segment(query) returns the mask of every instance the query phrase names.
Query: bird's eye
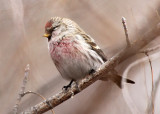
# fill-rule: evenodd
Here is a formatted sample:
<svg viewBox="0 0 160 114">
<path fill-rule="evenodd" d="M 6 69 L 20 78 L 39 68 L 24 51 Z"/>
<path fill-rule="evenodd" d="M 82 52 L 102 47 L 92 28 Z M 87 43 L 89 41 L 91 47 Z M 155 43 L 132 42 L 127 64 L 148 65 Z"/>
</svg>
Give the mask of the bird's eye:
<svg viewBox="0 0 160 114">
<path fill-rule="evenodd" d="M 52 31 L 54 31 L 58 29 L 59 25 L 58 25 L 54 27 L 53 26 L 49 28 L 49 27 L 45 30 L 47 31 L 49 31 L 47 32 L 52 33 Z"/>
<path fill-rule="evenodd" d="M 58 29 L 59 25 L 58 25 L 54 27 L 53 26 L 53 31 Z"/>
</svg>

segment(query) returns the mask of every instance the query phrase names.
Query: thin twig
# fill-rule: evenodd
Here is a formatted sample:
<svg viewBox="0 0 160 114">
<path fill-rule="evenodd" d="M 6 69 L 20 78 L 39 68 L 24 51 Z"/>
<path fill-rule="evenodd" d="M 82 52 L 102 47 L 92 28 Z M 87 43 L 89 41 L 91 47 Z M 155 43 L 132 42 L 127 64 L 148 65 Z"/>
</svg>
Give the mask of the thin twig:
<svg viewBox="0 0 160 114">
<path fill-rule="evenodd" d="M 151 68 L 151 75 L 152 75 L 152 95 L 151 96 L 153 96 L 151 97 L 150 100 L 152 104 L 153 108 L 154 108 L 154 103 L 152 102 L 154 97 L 154 95 L 153 95 L 153 90 L 154 90 L 153 79 L 154 76 L 153 76 L 153 68 L 152 68 L 152 64 L 148 54 L 148 53 L 156 50 L 160 48 L 160 45 L 156 46 L 152 48 L 147 48 L 147 49 L 140 51 L 140 53 L 144 53 L 148 57 L 149 63 L 150 64 L 150 68 Z M 152 114 L 154 109 L 152 110 Z M 145 84 L 146 84 L 146 83 Z M 153 98 L 152 97 L 153 97 Z M 150 103 L 149 104 L 150 104 Z M 147 108 L 148 109 L 148 108 Z"/>
<path fill-rule="evenodd" d="M 19 92 L 16 105 L 15 105 L 13 110 L 14 114 L 18 114 L 18 111 L 19 105 L 21 101 L 22 97 L 24 97 L 26 95 L 32 93 L 30 94 L 34 94 L 40 97 L 44 100 L 46 100 L 46 98 L 45 98 L 41 95 L 38 93 L 30 91 L 26 91 L 25 93 L 25 90 L 28 78 L 30 69 L 29 64 L 27 64 L 25 70 L 24 78 L 22 84 L 20 92 Z M 55 114 L 53 110 L 51 110 L 52 112 L 52 114 Z"/>
<path fill-rule="evenodd" d="M 154 93 L 153 91 L 154 99 L 153 100 L 155 104 L 155 101 L 156 95 L 158 88 L 158 87 L 160 84 L 160 75 L 159 77 L 156 81 L 154 87 Z"/>
<path fill-rule="evenodd" d="M 15 105 L 13 110 L 14 114 L 18 114 L 18 110 L 20 102 L 22 98 L 22 94 L 24 93 L 27 82 L 28 77 L 30 68 L 29 69 L 29 65 L 28 63 L 25 69 L 25 71 L 24 78 L 22 84 L 21 89 L 18 95 L 16 105 Z"/>
<path fill-rule="evenodd" d="M 153 79 L 154 81 L 153 77 L 154 78 L 152 65 L 151 61 L 147 52 L 145 54 L 148 58 L 151 70 L 152 80 L 152 88 L 150 100 L 152 105 L 151 104 L 152 110 L 152 114 L 154 114 L 154 100 L 153 102 L 154 96 L 154 84 Z"/>
<path fill-rule="evenodd" d="M 144 76 L 145 80 L 144 78 L 144 83 L 146 91 L 147 101 L 149 101 L 149 98 L 147 86 L 146 74 L 145 70 L 144 63 L 141 64 L 143 64 L 142 68 L 143 67 Z"/>
<path fill-rule="evenodd" d="M 128 31 L 127 27 L 126 20 L 123 16 L 122 18 L 122 23 L 123 25 L 126 38 L 127 46 L 130 47 L 131 45 L 129 40 Z"/>
<path fill-rule="evenodd" d="M 160 85 L 160 76 L 159 76 L 154 85 L 155 85 L 154 88 L 153 95 L 153 99 L 154 97 L 153 101 L 155 104 L 155 99 L 159 85 Z M 150 103 L 149 101 L 146 111 L 147 114 L 151 114 L 152 108 L 152 103 L 150 99 Z M 149 98 L 152 99 L 152 97 Z"/>
<path fill-rule="evenodd" d="M 159 45 L 157 46 L 156 46 L 152 48 L 148 48 L 145 50 L 140 51 L 140 53 L 145 53 L 143 54 L 148 53 L 150 53 L 148 52 L 154 51 L 160 48 L 160 45 Z"/>
<path fill-rule="evenodd" d="M 151 97 L 149 99 L 148 106 L 146 110 L 148 114 L 150 114 L 152 111 L 152 114 L 154 114 L 154 105 L 155 93 L 155 89 L 153 79 L 154 81 L 153 77 L 154 79 L 152 64 L 149 56 L 148 53 L 156 50 L 160 48 L 160 45 L 154 47 L 153 48 L 149 48 L 142 51 L 140 51 L 140 53 L 144 53 L 148 58 L 151 70 L 152 80 L 152 86 Z M 157 84 L 156 86 L 158 86 Z"/>
<path fill-rule="evenodd" d="M 46 98 L 39 94 L 39 93 L 31 91 L 27 91 L 23 93 L 22 96 L 23 97 L 28 94 L 33 94 L 38 96 L 44 100 L 46 100 Z M 55 114 L 53 109 L 51 109 L 52 113 L 53 114 Z"/>
<path fill-rule="evenodd" d="M 30 94 L 34 94 L 40 97 L 44 100 L 45 100 L 47 99 L 38 93 L 30 91 L 27 91 L 23 93 L 22 96 L 23 97 L 26 95 L 32 93 Z"/>
</svg>

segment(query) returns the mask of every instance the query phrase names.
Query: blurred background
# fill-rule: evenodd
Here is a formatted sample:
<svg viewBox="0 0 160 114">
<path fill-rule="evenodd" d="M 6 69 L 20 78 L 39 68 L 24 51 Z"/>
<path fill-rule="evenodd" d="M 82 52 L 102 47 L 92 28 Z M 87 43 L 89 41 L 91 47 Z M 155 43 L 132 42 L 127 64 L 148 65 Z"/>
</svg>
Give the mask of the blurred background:
<svg viewBox="0 0 160 114">
<path fill-rule="evenodd" d="M 52 17 L 57 16 L 70 18 L 76 22 L 90 35 L 96 40 L 96 42 L 102 49 L 109 58 L 126 46 L 124 30 L 121 21 L 122 16 L 126 17 L 129 31 L 129 37 L 132 42 L 137 41 L 135 40 L 141 37 L 146 30 L 154 26 L 157 21 L 153 21 L 159 19 L 158 11 L 160 15 L 160 4 L 159 0 L 91 0 L 19 0 L 0 0 L 0 99 L 1 103 L 0 110 L 0 114 L 13 114 L 12 110 L 17 98 L 23 79 L 25 66 L 30 63 L 30 72 L 26 90 L 37 92 L 47 98 L 61 91 L 63 86 L 70 82 L 63 80 L 53 63 L 48 52 L 47 39 L 42 37 L 44 30 L 45 23 Z M 137 54 L 137 55 L 126 60 L 117 67 L 118 72 L 122 75 L 123 74 L 128 73 L 128 77 L 137 83 L 134 85 L 128 85 L 123 90 L 119 89 L 116 85 L 111 82 L 106 82 L 98 81 L 90 86 L 72 99 L 70 99 L 54 108 L 55 114 L 130 114 L 146 114 L 146 109 L 148 104 L 152 86 L 151 79 L 151 74 L 148 59 L 146 59 L 134 64 L 133 63 L 145 57 L 145 54 Z M 26 95 L 20 104 L 20 111 L 24 110 L 42 101 L 39 97 L 32 95 Z M 156 81 L 160 74 L 159 67 L 160 69 L 160 54 L 157 50 L 150 53 L 153 66 L 154 76 L 154 81 Z M 155 114 L 160 114 L 160 91 L 158 89 L 155 99 Z M 160 43 L 160 39 L 158 38 L 150 43 L 146 48 L 158 45 Z M 46 114 L 51 114 L 49 110 Z"/>
</svg>

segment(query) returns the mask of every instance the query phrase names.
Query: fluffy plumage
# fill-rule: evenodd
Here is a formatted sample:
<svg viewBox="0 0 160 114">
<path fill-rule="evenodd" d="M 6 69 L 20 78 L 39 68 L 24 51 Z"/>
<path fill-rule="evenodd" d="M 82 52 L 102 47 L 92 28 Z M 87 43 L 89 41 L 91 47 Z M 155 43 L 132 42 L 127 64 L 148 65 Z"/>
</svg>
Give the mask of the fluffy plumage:
<svg viewBox="0 0 160 114">
<path fill-rule="evenodd" d="M 45 34 L 44 36 L 48 38 L 49 46 L 49 51 L 52 59 L 63 78 L 70 80 L 78 80 L 84 77 L 92 71 L 96 71 L 105 61 L 107 61 L 106 57 L 102 50 L 96 44 L 93 38 L 92 38 L 83 31 L 75 22 L 71 20 L 66 18 L 54 17 L 49 20 L 46 24 L 45 29 Z M 122 78 L 118 76 L 115 75 L 108 78 L 110 79 L 116 83 L 120 88 L 121 86 L 121 82 Z M 133 81 L 128 81 L 129 83 L 133 83 Z"/>
</svg>

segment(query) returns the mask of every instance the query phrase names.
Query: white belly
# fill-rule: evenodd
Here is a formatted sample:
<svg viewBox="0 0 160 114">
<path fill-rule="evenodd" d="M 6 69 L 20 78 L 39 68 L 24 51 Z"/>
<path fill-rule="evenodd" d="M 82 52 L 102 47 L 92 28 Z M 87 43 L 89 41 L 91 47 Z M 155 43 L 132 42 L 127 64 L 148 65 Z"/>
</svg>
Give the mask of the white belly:
<svg viewBox="0 0 160 114">
<path fill-rule="evenodd" d="M 65 40 L 60 40 L 62 41 L 58 43 L 56 42 L 50 42 L 49 46 L 50 50 L 50 52 L 52 59 L 54 62 L 56 66 L 63 78 L 70 80 L 72 79 L 77 80 L 82 78 L 86 76 L 92 69 L 97 70 L 102 63 L 99 63 L 97 59 L 97 63 L 95 60 L 96 60 L 98 55 L 93 50 L 85 48 L 85 46 L 81 45 L 78 44 L 78 42 L 74 42 L 69 39 L 63 39 Z"/>
</svg>

